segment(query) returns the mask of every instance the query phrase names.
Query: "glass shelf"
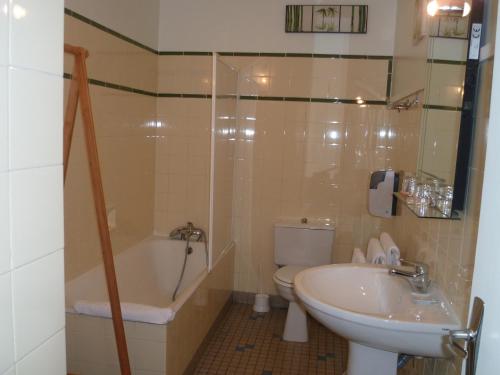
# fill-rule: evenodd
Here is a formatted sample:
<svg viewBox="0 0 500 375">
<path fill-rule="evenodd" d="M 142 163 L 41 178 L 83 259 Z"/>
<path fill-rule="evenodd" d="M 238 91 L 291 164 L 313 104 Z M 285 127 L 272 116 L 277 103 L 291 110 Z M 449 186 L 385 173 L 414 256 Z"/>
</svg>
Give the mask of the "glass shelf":
<svg viewBox="0 0 500 375">
<path fill-rule="evenodd" d="M 446 219 L 451 220 L 459 220 L 461 219 L 460 215 L 457 211 L 453 211 L 450 216 L 444 214 L 439 210 L 435 208 L 431 207 L 419 206 L 407 202 L 407 197 L 401 193 L 395 192 L 394 196 L 401 202 L 415 215 L 420 218 Z"/>
</svg>

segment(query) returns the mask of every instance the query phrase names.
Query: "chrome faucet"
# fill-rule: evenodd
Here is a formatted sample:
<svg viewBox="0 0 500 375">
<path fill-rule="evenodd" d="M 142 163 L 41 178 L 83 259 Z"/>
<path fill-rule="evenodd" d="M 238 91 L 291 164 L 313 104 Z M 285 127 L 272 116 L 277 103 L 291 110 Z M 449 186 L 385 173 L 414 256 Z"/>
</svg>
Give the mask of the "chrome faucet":
<svg viewBox="0 0 500 375">
<path fill-rule="evenodd" d="M 192 222 L 188 222 L 186 226 L 178 227 L 171 231 L 169 235 L 169 239 L 188 241 L 202 242 L 206 241 L 206 235 L 203 229 L 195 227 Z"/>
<path fill-rule="evenodd" d="M 407 265 L 415 267 L 415 269 L 413 272 L 400 269 L 395 267 L 388 270 L 391 276 L 400 276 L 405 277 L 410 284 L 413 290 L 418 293 L 427 293 L 430 283 L 428 265 L 423 263 L 407 261 L 403 259 L 399 259 L 403 265 Z"/>
</svg>

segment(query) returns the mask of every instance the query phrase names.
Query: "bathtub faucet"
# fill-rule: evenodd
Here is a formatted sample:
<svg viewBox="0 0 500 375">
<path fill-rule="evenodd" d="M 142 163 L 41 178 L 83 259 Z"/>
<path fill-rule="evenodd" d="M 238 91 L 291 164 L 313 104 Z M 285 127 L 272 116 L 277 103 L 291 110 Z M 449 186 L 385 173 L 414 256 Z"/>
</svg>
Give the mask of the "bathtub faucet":
<svg viewBox="0 0 500 375">
<path fill-rule="evenodd" d="M 188 222 L 185 226 L 178 227 L 171 231 L 169 237 L 170 239 L 177 240 L 189 241 L 202 242 L 206 241 L 206 235 L 203 229 L 195 227 L 192 222 Z"/>
</svg>

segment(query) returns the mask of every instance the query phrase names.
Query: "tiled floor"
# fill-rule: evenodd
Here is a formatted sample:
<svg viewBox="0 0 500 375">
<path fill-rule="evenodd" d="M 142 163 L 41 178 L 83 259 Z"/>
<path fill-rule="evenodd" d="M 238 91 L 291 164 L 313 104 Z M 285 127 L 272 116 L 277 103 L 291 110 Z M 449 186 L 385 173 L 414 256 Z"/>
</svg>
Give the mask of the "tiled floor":
<svg viewBox="0 0 500 375">
<path fill-rule="evenodd" d="M 194 374 L 251 374 L 266 375 L 289 374 L 329 374 L 342 375 L 347 362 L 347 342 L 328 330 L 313 319 L 309 317 L 309 343 L 292 343 L 283 341 L 281 337 L 286 317 L 286 310 L 280 309 L 274 309 L 266 314 L 253 313 L 251 305 L 233 304 L 212 337 L 200 359 Z"/>
</svg>

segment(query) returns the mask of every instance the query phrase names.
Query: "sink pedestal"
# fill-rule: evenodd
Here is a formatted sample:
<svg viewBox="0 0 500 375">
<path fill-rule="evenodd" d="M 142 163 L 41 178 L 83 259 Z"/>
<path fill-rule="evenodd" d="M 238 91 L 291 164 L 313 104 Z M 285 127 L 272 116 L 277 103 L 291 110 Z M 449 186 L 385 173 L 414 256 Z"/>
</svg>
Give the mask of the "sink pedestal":
<svg viewBox="0 0 500 375">
<path fill-rule="evenodd" d="M 376 349 L 349 341 L 349 350 L 348 363 L 346 375 L 396 375 L 397 371 L 397 365 L 398 353 L 395 353 Z"/>
</svg>

